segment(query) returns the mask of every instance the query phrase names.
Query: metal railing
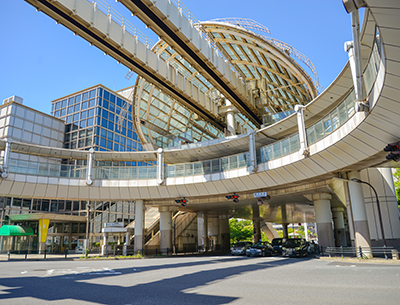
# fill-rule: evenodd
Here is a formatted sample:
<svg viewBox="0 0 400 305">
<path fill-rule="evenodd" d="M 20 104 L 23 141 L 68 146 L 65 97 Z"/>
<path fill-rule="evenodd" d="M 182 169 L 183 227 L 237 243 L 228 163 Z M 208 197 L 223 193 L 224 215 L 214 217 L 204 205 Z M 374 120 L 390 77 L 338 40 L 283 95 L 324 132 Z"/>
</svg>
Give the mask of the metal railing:
<svg viewBox="0 0 400 305">
<path fill-rule="evenodd" d="M 389 259 L 389 256 L 391 259 L 398 260 L 399 258 L 399 253 L 397 249 L 393 247 L 364 247 L 358 246 L 360 247 L 326 247 L 321 249 L 321 256 L 338 257 L 356 257 L 362 259 L 367 259 L 371 257 Z"/>
</svg>

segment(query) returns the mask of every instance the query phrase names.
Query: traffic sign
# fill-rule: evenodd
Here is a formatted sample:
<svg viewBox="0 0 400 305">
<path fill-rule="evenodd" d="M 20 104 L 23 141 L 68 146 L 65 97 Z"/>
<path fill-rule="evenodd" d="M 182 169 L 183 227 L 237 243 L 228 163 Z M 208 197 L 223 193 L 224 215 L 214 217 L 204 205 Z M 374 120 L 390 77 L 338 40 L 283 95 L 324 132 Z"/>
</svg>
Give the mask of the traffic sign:
<svg viewBox="0 0 400 305">
<path fill-rule="evenodd" d="M 254 197 L 258 198 L 267 197 L 267 192 L 257 192 L 259 193 L 254 193 Z"/>
</svg>

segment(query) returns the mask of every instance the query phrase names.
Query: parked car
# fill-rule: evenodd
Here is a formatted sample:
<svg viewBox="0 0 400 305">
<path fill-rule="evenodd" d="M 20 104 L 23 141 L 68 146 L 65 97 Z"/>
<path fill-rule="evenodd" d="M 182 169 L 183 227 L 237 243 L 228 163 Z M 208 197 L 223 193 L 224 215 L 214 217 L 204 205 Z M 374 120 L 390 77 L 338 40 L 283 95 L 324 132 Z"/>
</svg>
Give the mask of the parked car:
<svg viewBox="0 0 400 305">
<path fill-rule="evenodd" d="M 273 254 L 277 254 L 281 255 L 282 253 L 282 245 L 286 240 L 286 238 L 274 238 L 271 243 L 271 244 L 273 248 Z"/>
<path fill-rule="evenodd" d="M 266 242 L 257 242 L 252 245 L 246 250 L 246 254 L 248 257 L 251 256 L 272 256 L 273 248 L 270 243 Z"/>
<path fill-rule="evenodd" d="M 298 238 L 290 238 L 285 241 L 282 245 L 282 254 L 283 256 L 294 257 L 303 257 L 308 255 L 308 246 L 305 240 L 306 239 Z"/>
<path fill-rule="evenodd" d="M 312 242 L 307 241 L 307 249 L 309 254 L 313 254 L 318 253 L 318 252 L 319 249 L 318 244 L 317 245 L 314 241 L 310 241 Z"/>
<path fill-rule="evenodd" d="M 251 246 L 252 244 L 252 242 L 248 241 L 242 241 L 235 243 L 231 248 L 231 254 L 234 255 L 245 255 L 246 253 L 247 248 Z"/>
</svg>

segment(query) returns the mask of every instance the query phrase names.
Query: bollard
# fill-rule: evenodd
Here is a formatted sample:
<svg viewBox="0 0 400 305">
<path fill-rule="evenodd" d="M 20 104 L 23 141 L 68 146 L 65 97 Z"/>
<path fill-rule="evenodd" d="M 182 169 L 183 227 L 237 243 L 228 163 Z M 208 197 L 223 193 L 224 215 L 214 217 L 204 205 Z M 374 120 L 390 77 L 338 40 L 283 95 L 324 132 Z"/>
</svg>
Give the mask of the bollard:
<svg viewBox="0 0 400 305">
<path fill-rule="evenodd" d="M 386 251 L 386 245 L 383 246 L 384 250 L 384 255 L 386 260 L 388 260 L 388 257 Z"/>
<path fill-rule="evenodd" d="M 359 258 L 363 258 L 362 248 L 363 247 L 359 246 Z"/>
<path fill-rule="evenodd" d="M 10 260 L 11 250 L 9 249 L 7 253 L 8 255 L 8 260 Z"/>
<path fill-rule="evenodd" d="M 341 257 L 344 258 L 343 251 L 343 246 L 339 247 L 341 248 Z"/>
<path fill-rule="evenodd" d="M 44 251 L 44 260 L 46 260 L 46 256 L 47 250 L 46 248 Z"/>
<path fill-rule="evenodd" d="M 399 254 L 398 250 L 395 249 L 391 251 L 392 253 L 392 260 L 399 260 Z"/>
</svg>

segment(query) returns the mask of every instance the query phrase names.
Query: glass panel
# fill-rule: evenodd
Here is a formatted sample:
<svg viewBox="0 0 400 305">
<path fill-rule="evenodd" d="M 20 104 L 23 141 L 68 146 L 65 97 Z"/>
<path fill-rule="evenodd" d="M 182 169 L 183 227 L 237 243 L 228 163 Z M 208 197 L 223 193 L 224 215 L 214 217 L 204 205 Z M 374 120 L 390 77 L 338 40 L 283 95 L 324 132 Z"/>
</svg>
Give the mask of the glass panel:
<svg viewBox="0 0 400 305">
<path fill-rule="evenodd" d="M 203 173 L 203 171 L 202 162 L 197 162 L 193 164 L 194 166 L 194 175 L 202 175 Z"/>
<path fill-rule="evenodd" d="M 229 159 L 229 169 L 237 169 L 238 167 L 238 159 L 237 155 L 233 156 L 230 156 Z"/>
<path fill-rule="evenodd" d="M 187 164 L 185 164 L 185 176 L 192 176 L 193 174 L 193 164 L 191 163 Z"/>
<path fill-rule="evenodd" d="M 278 142 L 273 144 L 273 158 L 275 159 L 281 157 L 282 153 L 281 148 L 281 142 Z"/>
<path fill-rule="evenodd" d="M 314 143 L 316 142 L 316 138 L 314 126 L 312 126 L 306 130 L 307 134 L 307 140 L 309 145 Z"/>
<path fill-rule="evenodd" d="M 324 130 L 323 126 L 322 121 L 318 121 L 320 122 L 316 123 L 314 127 L 315 127 L 316 139 L 317 141 L 323 138 L 324 136 Z"/>
<path fill-rule="evenodd" d="M 247 165 L 247 160 L 246 156 L 247 158 L 246 154 L 240 154 L 239 156 L 238 154 L 238 159 L 239 163 L 238 167 L 240 168 L 242 167 L 246 167 Z"/>
<path fill-rule="evenodd" d="M 214 160 L 212 160 L 212 173 L 217 173 L 221 172 L 220 160 L 218 159 Z"/>
<path fill-rule="evenodd" d="M 184 176 L 184 164 L 180 164 L 175 166 L 176 170 L 176 177 L 180 177 Z"/>
<path fill-rule="evenodd" d="M 300 149 L 299 138 L 298 134 L 295 135 L 290 138 L 290 149 L 291 153 L 298 151 Z"/>
<path fill-rule="evenodd" d="M 290 146 L 289 139 L 284 139 L 286 140 L 281 141 L 282 150 L 282 154 L 283 156 L 286 155 L 290 154 Z"/>
<path fill-rule="evenodd" d="M 203 173 L 206 174 L 211 174 L 211 166 L 210 161 L 204 161 L 202 162 L 203 168 Z"/>
<path fill-rule="evenodd" d="M 222 158 L 221 161 L 221 165 L 222 171 L 226 171 L 229 170 L 229 159 L 227 156 L 226 158 Z"/>
<path fill-rule="evenodd" d="M 262 151 L 262 162 L 266 162 L 273 159 L 272 146 L 273 145 L 269 145 L 269 146 L 263 148 Z"/>
<path fill-rule="evenodd" d="M 332 132 L 332 126 L 330 117 L 329 115 L 323 119 L 324 133 L 324 135 L 326 135 Z"/>
<path fill-rule="evenodd" d="M 344 101 L 338 106 L 339 118 L 340 125 L 344 124 L 347 120 L 347 119 L 346 102 Z"/>
</svg>

